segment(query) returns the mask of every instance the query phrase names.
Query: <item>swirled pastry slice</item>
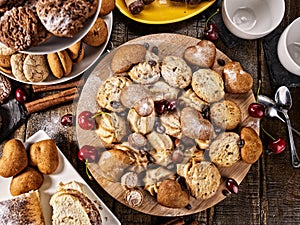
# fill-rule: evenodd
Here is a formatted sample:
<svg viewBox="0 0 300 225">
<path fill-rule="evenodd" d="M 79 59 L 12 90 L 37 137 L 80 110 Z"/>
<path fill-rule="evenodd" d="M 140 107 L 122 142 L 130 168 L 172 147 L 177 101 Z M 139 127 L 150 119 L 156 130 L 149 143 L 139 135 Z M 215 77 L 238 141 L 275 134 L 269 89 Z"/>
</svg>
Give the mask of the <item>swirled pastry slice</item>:
<svg viewBox="0 0 300 225">
<path fill-rule="evenodd" d="M 5 200 L 0 202 L 0 225 L 13 224 L 21 224 L 40 225 L 44 225 L 44 218 L 41 209 L 40 203 L 39 192 L 37 191 L 32 191 L 18 196 L 11 199 Z"/>
</svg>

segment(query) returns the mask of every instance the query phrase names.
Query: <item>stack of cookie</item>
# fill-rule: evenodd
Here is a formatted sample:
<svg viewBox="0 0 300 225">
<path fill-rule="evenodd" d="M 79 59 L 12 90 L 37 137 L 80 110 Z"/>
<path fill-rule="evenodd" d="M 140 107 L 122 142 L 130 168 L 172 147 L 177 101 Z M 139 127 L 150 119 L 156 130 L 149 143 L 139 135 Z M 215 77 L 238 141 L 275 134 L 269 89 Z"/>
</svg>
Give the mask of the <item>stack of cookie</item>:
<svg viewBox="0 0 300 225">
<path fill-rule="evenodd" d="M 105 21 L 101 16 L 105 16 L 111 12 L 115 6 L 115 0 L 104 0 L 100 10 L 99 16 L 89 31 L 83 39 L 73 45 L 62 51 L 47 55 L 29 55 L 19 52 L 34 46 L 36 46 L 47 40 L 53 35 L 61 37 L 73 37 L 82 27 L 85 21 L 95 13 L 98 5 L 98 0 L 90 1 L 81 0 L 76 2 L 76 4 L 69 4 L 73 1 L 50 0 L 52 1 L 34 0 L 15 1 L 14 0 L 0 2 L 0 60 L 0 71 L 8 75 L 12 75 L 18 80 L 26 82 L 41 82 L 45 80 L 52 74 L 55 78 L 59 78 L 70 75 L 74 64 L 81 62 L 84 57 L 84 51 L 85 45 L 95 47 L 101 46 L 107 40 L 108 34 L 108 30 Z M 50 18 L 58 18 L 57 15 L 62 15 L 59 22 Z M 70 17 L 69 12 L 72 12 L 71 20 L 65 20 Z M 10 30 L 13 27 L 15 31 Z"/>
<path fill-rule="evenodd" d="M 136 44 L 125 45 L 117 49 L 113 54 L 110 66 L 113 75 L 104 81 L 99 88 L 96 97 L 99 107 L 99 114 L 96 119 L 97 125 L 96 132 L 103 146 L 107 148 L 100 157 L 98 164 L 103 176 L 115 182 L 130 174 L 136 174 L 137 182 L 153 195 L 159 203 L 167 207 L 185 207 L 189 202 L 188 194 L 199 200 L 205 200 L 214 196 L 219 190 L 222 181 L 221 168 L 229 168 L 242 161 L 249 164 L 256 162 L 262 153 L 262 144 L 258 135 L 252 127 L 242 127 L 243 115 L 234 98 L 228 98 L 228 94 L 243 95 L 251 90 L 253 81 L 251 75 L 244 71 L 238 62 L 228 60 L 217 70 L 213 70 L 212 66 L 216 61 L 216 49 L 213 43 L 202 39 L 197 45 L 189 47 L 183 50 L 182 55 L 168 55 L 164 52 L 160 55 L 160 49 L 155 46 Z M 181 202 L 171 199 L 173 193 L 178 193 L 174 196 L 180 196 Z M 177 179 L 184 179 L 184 185 L 179 185 Z M 162 197 L 167 193 L 169 198 Z"/>
<path fill-rule="evenodd" d="M 34 1 L 4 1 L 1 5 L 2 12 L 6 9 L 0 19 L 0 41 L 9 47 L 17 51 L 25 50 L 33 46 L 36 46 L 50 38 L 51 36 L 68 37 L 72 37 L 79 32 L 79 31 L 83 26 L 86 20 L 96 13 L 98 5 L 98 0 L 90 1 L 81 0 L 76 2 L 75 4 L 71 1 L 53 0 L 49 1 L 39 0 Z"/>
</svg>

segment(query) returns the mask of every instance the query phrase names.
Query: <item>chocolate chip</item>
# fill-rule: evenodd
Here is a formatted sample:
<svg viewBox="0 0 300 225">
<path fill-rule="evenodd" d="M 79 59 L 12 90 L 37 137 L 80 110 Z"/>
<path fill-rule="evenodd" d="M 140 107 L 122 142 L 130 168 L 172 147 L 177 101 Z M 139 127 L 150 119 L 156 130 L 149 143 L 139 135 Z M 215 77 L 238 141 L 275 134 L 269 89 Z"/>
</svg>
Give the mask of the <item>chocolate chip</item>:
<svg viewBox="0 0 300 225">
<path fill-rule="evenodd" d="M 217 59 L 217 61 L 220 66 L 224 66 L 225 65 L 225 61 L 222 59 Z"/>
</svg>

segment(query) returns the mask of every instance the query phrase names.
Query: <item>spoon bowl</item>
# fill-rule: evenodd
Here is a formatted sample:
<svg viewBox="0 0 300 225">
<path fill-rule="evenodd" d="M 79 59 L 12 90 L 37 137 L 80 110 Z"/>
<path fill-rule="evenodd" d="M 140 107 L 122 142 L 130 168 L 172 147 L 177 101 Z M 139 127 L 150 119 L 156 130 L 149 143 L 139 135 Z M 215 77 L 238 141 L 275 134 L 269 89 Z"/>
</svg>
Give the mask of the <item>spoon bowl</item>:
<svg viewBox="0 0 300 225">
<path fill-rule="evenodd" d="M 291 95 L 289 89 L 285 86 L 281 86 L 276 92 L 275 97 L 275 101 L 277 106 L 281 109 L 289 110 L 292 106 L 292 100 Z"/>
<path fill-rule="evenodd" d="M 278 88 L 275 95 L 275 100 L 276 104 L 283 114 L 285 118 L 289 136 L 290 146 L 292 162 L 292 166 L 295 168 L 299 168 L 300 166 L 300 161 L 296 151 L 296 149 L 293 137 L 291 123 L 288 115 L 288 111 L 292 106 L 292 98 L 290 92 L 288 88 L 284 86 L 282 86 Z"/>
</svg>

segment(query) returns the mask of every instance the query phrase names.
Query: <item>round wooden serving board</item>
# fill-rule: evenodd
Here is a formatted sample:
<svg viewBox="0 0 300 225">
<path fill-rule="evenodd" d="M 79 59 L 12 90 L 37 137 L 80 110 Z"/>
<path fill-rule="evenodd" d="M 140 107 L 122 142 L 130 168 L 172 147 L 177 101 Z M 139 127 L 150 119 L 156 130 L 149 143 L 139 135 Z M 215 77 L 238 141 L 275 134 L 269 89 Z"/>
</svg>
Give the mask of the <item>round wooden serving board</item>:
<svg viewBox="0 0 300 225">
<path fill-rule="evenodd" d="M 197 200 L 191 196 L 190 203 L 191 209 L 182 208 L 178 209 L 168 208 L 158 204 L 155 198 L 141 188 L 139 189 L 143 192 L 144 198 L 142 206 L 134 207 L 134 209 L 147 214 L 162 216 L 179 216 L 191 214 L 204 210 L 222 201 L 226 197 L 221 193 L 225 187 L 224 180 L 215 195 L 209 199 L 205 200 Z M 99 87 L 103 81 L 112 75 L 110 68 L 110 64 L 114 51 L 105 56 L 98 64 L 89 75 L 84 86 L 81 91 L 76 110 L 77 115 L 81 112 L 87 110 L 95 113 L 99 108 L 96 102 L 96 95 Z M 185 48 L 191 46 L 195 45 L 201 40 L 178 34 L 153 34 L 155 35 L 144 36 L 130 41 L 124 44 L 143 44 L 148 43 L 150 47 L 157 46 L 161 58 L 167 55 L 172 55 L 181 56 Z M 118 181 L 114 182 L 105 179 L 101 174 L 101 168 L 95 163 L 91 163 L 89 166 L 90 171 L 101 187 L 109 193 L 113 197 L 127 206 L 127 204 L 124 200 L 125 190 Z M 240 126 L 245 126 L 252 127 L 258 134 L 259 130 L 259 120 L 249 116 L 247 110 L 249 104 L 256 100 L 251 90 L 250 92 L 240 95 L 230 95 L 226 94 L 226 98 L 232 100 L 238 104 L 242 112 L 242 122 Z M 219 168 L 220 172 L 223 177 L 232 177 L 239 183 L 243 180 L 249 170 L 251 165 L 240 161 L 228 168 Z M 90 131 L 82 130 L 76 123 L 76 131 L 79 147 L 86 145 L 90 145 L 101 148 L 102 144 L 94 131 Z M 220 51 L 218 49 L 213 69 L 221 74 L 223 68 L 217 64 L 217 59 L 222 59 L 226 62 L 231 61 L 228 57 Z"/>
</svg>

